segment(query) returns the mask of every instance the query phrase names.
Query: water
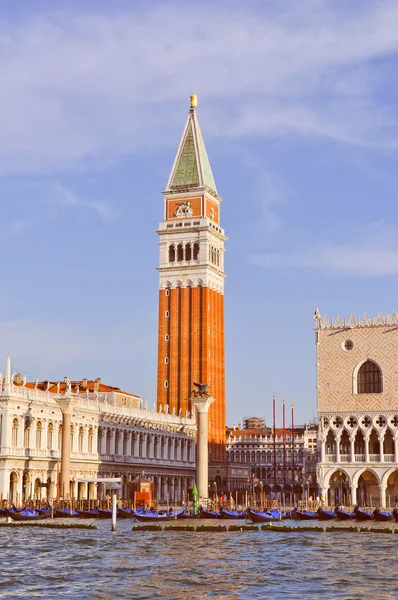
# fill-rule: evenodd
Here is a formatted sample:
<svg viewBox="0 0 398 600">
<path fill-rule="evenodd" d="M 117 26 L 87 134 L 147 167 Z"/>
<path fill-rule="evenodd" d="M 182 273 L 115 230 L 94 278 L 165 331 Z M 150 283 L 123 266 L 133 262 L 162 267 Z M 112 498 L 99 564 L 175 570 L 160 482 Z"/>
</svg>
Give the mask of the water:
<svg viewBox="0 0 398 600">
<path fill-rule="evenodd" d="M 49 530 L 38 528 L 0 528 L 1 551 L 0 566 L 0 598 L 49 598 L 108 600 L 131 598 L 196 599 L 282 599 L 286 600 L 339 599 L 352 600 L 373 598 L 379 600 L 398 598 L 398 535 L 362 533 L 297 533 L 243 532 L 231 533 L 155 532 L 131 533 L 133 521 L 118 521 L 118 531 L 112 535 L 110 521 L 94 521 L 99 530 Z"/>
</svg>

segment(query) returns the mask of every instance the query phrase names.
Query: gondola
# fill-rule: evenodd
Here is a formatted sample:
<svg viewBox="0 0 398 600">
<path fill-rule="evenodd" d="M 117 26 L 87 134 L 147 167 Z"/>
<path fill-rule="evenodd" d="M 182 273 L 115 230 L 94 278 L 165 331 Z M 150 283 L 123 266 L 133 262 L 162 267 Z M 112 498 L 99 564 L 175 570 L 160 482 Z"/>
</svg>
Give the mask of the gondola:
<svg viewBox="0 0 398 600">
<path fill-rule="evenodd" d="M 360 508 L 356 506 L 354 509 L 355 516 L 357 520 L 366 521 L 364 520 L 369 520 L 373 519 L 373 515 L 369 511 L 361 509 Z"/>
<path fill-rule="evenodd" d="M 96 509 L 92 509 L 90 510 L 79 510 L 77 511 L 79 519 L 80 518 L 89 519 L 98 518 L 98 512 Z"/>
<path fill-rule="evenodd" d="M 252 520 L 254 523 L 258 523 L 274 521 L 280 519 L 275 519 L 270 512 L 253 511 L 250 507 L 247 511 L 248 518 Z"/>
<path fill-rule="evenodd" d="M 134 511 L 131 508 L 117 507 L 117 517 L 123 519 L 130 519 L 135 517 Z"/>
<path fill-rule="evenodd" d="M 44 515 L 40 513 L 33 509 L 27 510 L 23 510 L 18 512 L 11 510 L 5 509 L 6 516 L 10 517 L 14 521 L 18 522 L 29 521 L 35 521 L 49 518 L 49 515 Z"/>
<path fill-rule="evenodd" d="M 54 509 L 53 516 L 55 518 L 76 518 L 79 516 L 77 511 L 76 511 L 69 509 Z"/>
<path fill-rule="evenodd" d="M 98 517 L 98 518 L 103 519 L 111 519 L 112 517 L 112 509 L 106 510 L 99 508 L 97 509 Z"/>
<path fill-rule="evenodd" d="M 199 517 L 203 519 L 214 519 L 219 518 L 219 514 L 217 511 L 213 510 L 206 510 L 202 508 L 200 508 Z"/>
<path fill-rule="evenodd" d="M 392 515 L 396 522 L 397 521 L 398 523 L 398 508 L 394 508 L 392 512 Z"/>
<path fill-rule="evenodd" d="M 186 510 L 183 508 L 176 511 L 169 512 L 165 514 L 161 514 L 148 510 L 138 513 L 136 511 L 134 515 L 137 520 L 141 522 L 148 522 L 171 521 L 177 519 L 179 514 L 181 514 Z"/>
<path fill-rule="evenodd" d="M 243 511 L 229 510 L 222 508 L 219 513 L 220 518 L 223 519 L 244 519 L 247 517 L 246 512 Z"/>
<path fill-rule="evenodd" d="M 320 521 L 321 520 L 325 521 L 327 520 L 331 520 L 337 518 L 336 514 L 331 510 L 326 510 L 322 507 L 318 507 L 317 511 L 317 515 Z"/>
<path fill-rule="evenodd" d="M 350 511 L 345 511 L 339 508 L 336 508 L 336 515 L 338 519 L 343 520 L 348 520 L 355 519 L 356 516 L 355 513 L 349 512 Z"/>
<path fill-rule="evenodd" d="M 317 516 L 314 512 L 306 510 L 302 510 L 294 509 L 292 512 L 292 518 L 296 520 L 313 520 L 317 518 Z"/>
<path fill-rule="evenodd" d="M 392 515 L 390 512 L 382 511 L 377 508 L 373 511 L 373 516 L 376 521 L 383 522 L 391 520 Z"/>
</svg>

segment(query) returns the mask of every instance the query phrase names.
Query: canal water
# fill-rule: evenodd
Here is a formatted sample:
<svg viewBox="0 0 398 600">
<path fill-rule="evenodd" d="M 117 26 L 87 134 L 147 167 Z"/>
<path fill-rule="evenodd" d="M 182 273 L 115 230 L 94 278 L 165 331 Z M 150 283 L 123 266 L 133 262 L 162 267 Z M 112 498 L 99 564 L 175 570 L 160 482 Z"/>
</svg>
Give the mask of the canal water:
<svg viewBox="0 0 398 600">
<path fill-rule="evenodd" d="M 132 598 L 195 599 L 260 599 L 309 600 L 313 599 L 378 600 L 398 598 L 398 535 L 363 533 L 293 533 L 247 532 L 227 533 L 161 532 L 131 532 L 133 521 L 118 521 L 117 533 L 111 534 L 109 521 L 95 521 L 98 530 L 53 530 L 37 528 L 0 528 L 1 551 L 0 560 L 0 598 L 18 599 L 53 598 L 108 600 Z"/>
</svg>

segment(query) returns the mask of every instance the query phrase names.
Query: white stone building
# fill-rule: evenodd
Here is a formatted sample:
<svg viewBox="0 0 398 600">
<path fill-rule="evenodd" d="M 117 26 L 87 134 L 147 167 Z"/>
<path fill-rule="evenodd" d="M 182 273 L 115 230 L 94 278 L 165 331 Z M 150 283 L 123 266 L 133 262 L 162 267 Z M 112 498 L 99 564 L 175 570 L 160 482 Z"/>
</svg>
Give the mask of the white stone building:
<svg viewBox="0 0 398 600">
<path fill-rule="evenodd" d="M 92 381 L 84 380 L 71 383 L 72 393 L 77 399 L 71 417 L 71 496 L 83 499 L 105 494 L 106 490 L 96 488 L 96 484 L 76 483 L 77 478 L 122 476 L 123 488 L 119 496 L 126 497 L 128 482 L 143 471 L 155 482 L 155 495 L 159 501 L 181 502 L 192 487 L 195 477 L 195 446 L 196 424 L 190 415 L 180 416 L 148 409 L 145 403 L 139 397 L 102 384 L 101 380 Z M 61 495 L 59 488 L 60 454 L 62 430 L 62 413 L 56 401 L 66 388 L 64 383 L 44 382 L 28 383 L 19 376 L 10 377 L 8 364 L 5 381 L 1 375 L 0 394 L 0 496 L 13 502 L 41 498 L 55 499 Z"/>
</svg>

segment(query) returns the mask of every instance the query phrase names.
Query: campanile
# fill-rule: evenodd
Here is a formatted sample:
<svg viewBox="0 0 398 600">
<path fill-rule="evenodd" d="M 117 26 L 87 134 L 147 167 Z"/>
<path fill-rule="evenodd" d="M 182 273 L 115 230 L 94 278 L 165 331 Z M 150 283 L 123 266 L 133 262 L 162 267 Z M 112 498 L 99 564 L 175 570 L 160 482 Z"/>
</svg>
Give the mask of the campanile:
<svg viewBox="0 0 398 600">
<path fill-rule="evenodd" d="M 196 113 L 196 96 L 192 96 L 187 120 L 164 195 L 164 219 L 158 228 L 160 252 L 159 267 L 158 381 L 157 402 L 159 408 L 168 405 L 170 411 L 182 412 L 185 417 L 186 410 L 193 411 L 189 399 L 194 382 L 209 384 L 211 394 L 215 399 L 209 410 L 209 461 L 222 461 L 225 457 L 226 404 L 225 398 L 224 323 L 224 243 L 227 239 L 220 224 L 220 209 L 221 199 L 218 194 Z"/>
</svg>

